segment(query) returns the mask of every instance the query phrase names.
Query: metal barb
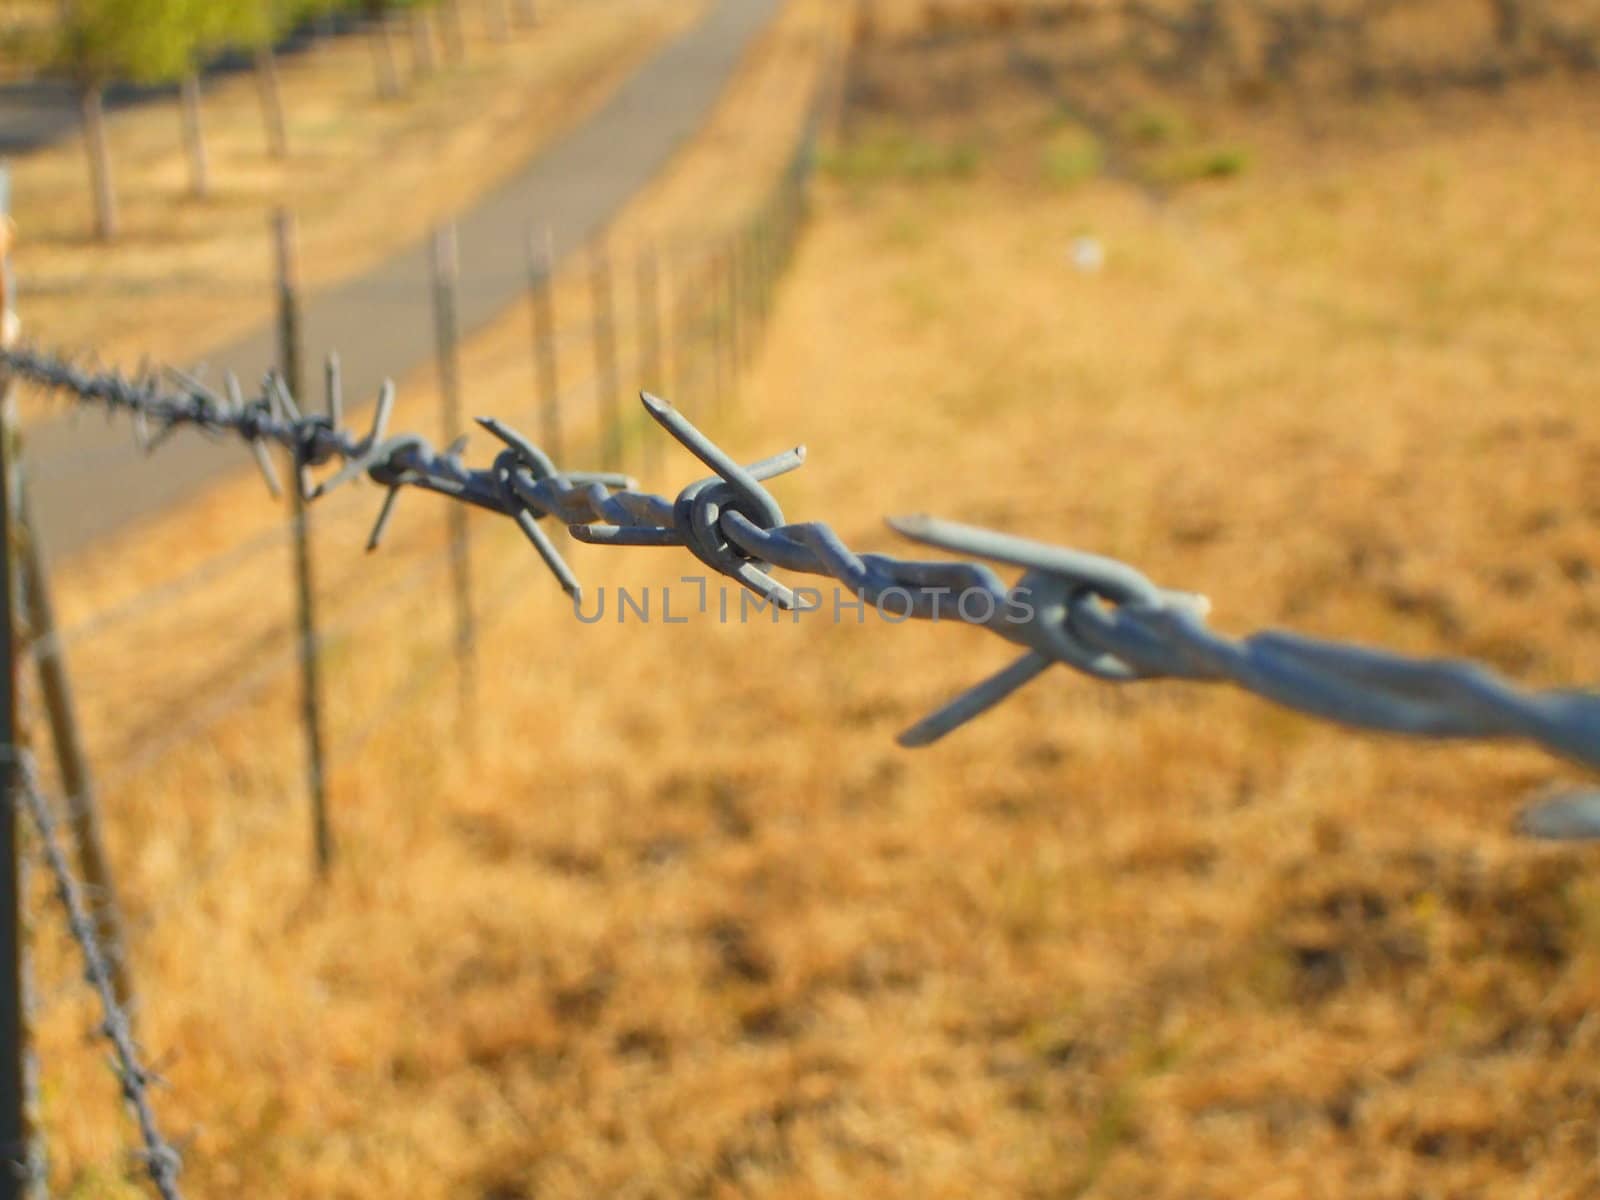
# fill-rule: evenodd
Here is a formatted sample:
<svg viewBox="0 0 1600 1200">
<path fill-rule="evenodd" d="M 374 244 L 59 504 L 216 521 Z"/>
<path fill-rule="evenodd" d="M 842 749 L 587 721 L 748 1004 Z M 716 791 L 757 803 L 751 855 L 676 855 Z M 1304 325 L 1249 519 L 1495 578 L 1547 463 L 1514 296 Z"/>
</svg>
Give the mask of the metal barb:
<svg viewBox="0 0 1600 1200">
<path fill-rule="evenodd" d="M 402 489 L 401 485 L 396 484 L 387 489 L 378 515 L 368 538 L 365 548 L 368 553 L 374 552 L 378 549 L 391 517 L 395 504 Z"/>
<path fill-rule="evenodd" d="M 343 402 L 341 360 L 335 351 L 327 356 L 325 370 L 327 414 L 330 428 L 337 430 L 342 426 Z"/>
</svg>

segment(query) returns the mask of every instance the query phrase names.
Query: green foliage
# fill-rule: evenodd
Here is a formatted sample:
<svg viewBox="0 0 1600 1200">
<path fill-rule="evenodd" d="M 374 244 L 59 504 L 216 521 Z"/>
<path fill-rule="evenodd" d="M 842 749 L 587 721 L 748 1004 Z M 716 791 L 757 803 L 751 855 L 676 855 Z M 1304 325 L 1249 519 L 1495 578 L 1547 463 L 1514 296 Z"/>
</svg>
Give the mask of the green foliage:
<svg viewBox="0 0 1600 1200">
<path fill-rule="evenodd" d="M 304 21 L 321 14 L 356 7 L 352 0 L 188 0 L 200 8 L 211 10 L 211 16 L 200 18 L 203 23 L 200 44 L 203 52 L 230 47 L 254 49 L 273 44 L 287 31 Z"/>
<path fill-rule="evenodd" d="M 1191 134 L 1189 124 L 1183 114 L 1173 109 L 1158 105 L 1145 105 L 1129 113 L 1122 122 L 1124 135 L 1133 143 L 1144 146 L 1168 145 L 1185 139 Z"/>
<path fill-rule="evenodd" d="M 296 24 L 322 13 L 351 9 L 394 9 L 433 0 L 73 0 L 62 8 L 61 21 L 50 58 L 86 82 L 161 82 L 177 79 L 191 70 L 198 59 L 230 47 L 250 49 L 270 45 Z"/>
<path fill-rule="evenodd" d="M 292 15 L 292 9 L 285 5 L 261 0 L 190 0 L 201 8 L 210 10 L 210 16 L 200 18 L 197 42 L 200 53 L 228 47 L 254 48 L 271 43 L 279 37 Z"/>
<path fill-rule="evenodd" d="M 922 180 L 971 177 L 980 164 L 977 149 L 969 143 L 944 144 L 917 137 L 899 129 L 885 129 L 861 136 L 825 152 L 822 159 L 822 169 L 844 182 L 861 183 L 892 179 Z"/>
<path fill-rule="evenodd" d="M 1046 141 L 1042 154 L 1042 171 L 1049 182 L 1059 185 L 1072 185 L 1092 178 L 1101 172 L 1103 164 L 1103 152 L 1098 140 L 1082 129 L 1066 129 Z"/>
<path fill-rule="evenodd" d="M 178 78 L 188 70 L 198 43 L 198 26 L 204 20 L 197 11 L 205 8 L 204 0 L 75 0 L 64 8 L 58 57 L 81 80 L 98 83 L 120 78 L 140 82 L 157 82 Z"/>
<path fill-rule="evenodd" d="M 437 4 L 439 0 L 70 0 L 59 9 L 60 17 L 48 30 L 28 28 L 26 40 L 20 35 L 8 40 L 7 50 L 62 68 L 84 83 L 105 83 L 118 80 L 146 83 L 172 81 L 189 72 L 197 61 L 227 48 L 253 49 L 271 45 L 298 24 L 318 15 L 341 11 L 356 11 L 374 15 Z M 0 0 L 0 14 L 6 13 L 15 0 Z"/>
<path fill-rule="evenodd" d="M 1157 173 L 1162 180 L 1172 183 L 1179 183 L 1204 180 L 1225 180 L 1241 175 L 1249 168 L 1251 160 L 1249 151 L 1239 146 L 1222 144 L 1204 147 L 1170 157 L 1160 168 Z"/>
<path fill-rule="evenodd" d="M 311 0 L 312 6 L 326 9 L 340 7 L 353 7 L 361 10 L 370 16 L 377 16 L 411 9 L 437 6 L 438 0 L 344 0 L 322 0 L 319 5 L 316 0 Z"/>
</svg>

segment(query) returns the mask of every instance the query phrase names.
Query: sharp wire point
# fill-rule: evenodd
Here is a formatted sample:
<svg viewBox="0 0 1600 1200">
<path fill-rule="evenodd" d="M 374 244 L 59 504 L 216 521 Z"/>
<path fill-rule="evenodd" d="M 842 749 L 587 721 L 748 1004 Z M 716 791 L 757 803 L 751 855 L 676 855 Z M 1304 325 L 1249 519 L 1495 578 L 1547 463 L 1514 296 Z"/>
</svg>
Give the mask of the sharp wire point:
<svg viewBox="0 0 1600 1200">
<path fill-rule="evenodd" d="M 275 468 L 265 444 L 257 439 L 250 442 L 252 452 L 269 490 L 274 498 L 281 498 L 283 493 Z"/>
<path fill-rule="evenodd" d="M 164 369 L 171 379 L 194 394 L 202 396 L 220 404 L 222 399 L 203 382 L 197 373 L 187 372 L 178 368 L 170 366 Z M 203 371 L 203 365 L 196 370 Z"/>
<path fill-rule="evenodd" d="M 290 393 L 287 382 L 281 374 L 273 373 L 273 389 L 283 412 L 289 421 L 297 423 L 302 420 L 302 415 L 294 398 Z"/>
<path fill-rule="evenodd" d="M 368 441 L 374 447 L 384 439 L 395 402 L 395 386 L 392 380 L 386 379 L 381 386 Z"/>
<path fill-rule="evenodd" d="M 181 427 L 181 423 L 177 421 L 171 421 L 160 429 L 147 436 L 144 443 L 144 450 L 147 455 L 152 455 Z"/>
<path fill-rule="evenodd" d="M 917 514 L 894 515 L 885 518 L 885 522 L 892 530 L 914 540 L 923 540 L 935 526 L 936 519 L 926 514 L 916 513 Z"/>
<path fill-rule="evenodd" d="M 377 550 L 393 512 L 401 487 L 396 484 L 388 489 L 381 504 L 379 512 L 366 544 L 366 552 L 371 553 Z"/>
<path fill-rule="evenodd" d="M 340 358 L 335 351 L 328 355 L 326 362 L 326 390 L 327 414 L 331 428 L 338 430 L 342 424 L 343 403 L 342 388 L 342 371 Z"/>
</svg>

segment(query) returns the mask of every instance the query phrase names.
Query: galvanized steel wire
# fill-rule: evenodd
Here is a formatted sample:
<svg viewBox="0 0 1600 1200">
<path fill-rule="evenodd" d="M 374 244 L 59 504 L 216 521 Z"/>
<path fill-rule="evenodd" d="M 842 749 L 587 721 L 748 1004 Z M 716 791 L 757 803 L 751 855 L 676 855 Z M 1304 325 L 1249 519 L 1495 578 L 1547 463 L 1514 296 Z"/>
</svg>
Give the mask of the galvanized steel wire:
<svg viewBox="0 0 1600 1200">
<path fill-rule="evenodd" d="M 14 759 L 16 779 L 15 801 L 31 819 L 73 939 L 83 955 L 86 980 L 97 996 L 104 1018 L 99 1030 L 113 1048 L 112 1067 L 139 1128 L 143 1149 L 141 1156 L 149 1178 L 162 1200 L 181 1200 L 178 1178 L 182 1165 L 181 1156 L 161 1133 L 149 1095 L 158 1079 L 141 1061 L 128 1013 L 118 999 L 112 976 L 111 959 L 101 942 L 83 884 L 74 876 L 60 841 L 54 815 L 39 786 L 32 759 L 22 754 Z"/>
<path fill-rule="evenodd" d="M 514 519 L 575 603 L 580 584 L 539 522 L 554 516 L 581 542 L 613 546 L 678 546 L 780 610 L 815 608 L 816 590 L 791 588 L 771 573 L 777 569 L 828 578 L 894 616 L 982 627 L 1025 650 L 1011 665 L 956 698 L 900 735 L 904 746 L 928 745 L 996 705 L 1057 663 L 1107 683 L 1162 679 L 1227 682 L 1292 710 L 1350 727 L 1430 739 L 1521 739 L 1587 767 L 1600 768 L 1600 694 L 1580 689 L 1526 692 L 1472 661 L 1410 659 L 1376 650 L 1271 630 L 1234 640 L 1209 629 L 1203 597 L 1159 587 L 1133 567 L 1115 560 L 929 517 L 892 518 L 889 525 L 914 542 L 1023 568 L 1021 579 L 1009 588 L 991 567 L 975 561 L 924 561 L 853 552 L 826 523 L 789 523 L 764 482 L 801 466 L 805 449 L 796 447 L 749 466 L 739 464 L 671 405 L 646 393 L 640 398 L 650 416 L 713 472 L 671 497 L 641 492 L 622 474 L 561 471 L 538 446 L 493 417 L 478 422 L 504 445 L 489 467 L 466 467 L 460 442 L 441 453 L 420 435 L 388 433 L 395 395 L 387 384 L 365 435 L 341 427 L 342 397 L 330 394 L 327 415 L 305 413 L 275 374 L 248 400 L 231 379 L 225 396 L 184 375 L 165 388 L 157 379 L 83 370 L 60 358 L 25 349 L 0 353 L 0 365 L 30 381 L 133 416 L 150 441 L 183 426 L 238 438 L 254 449 L 270 484 L 277 485 L 265 447 L 275 443 L 291 451 L 304 495 L 313 500 L 362 475 L 387 490 L 368 548 L 377 547 L 402 489 L 420 488 Z M 311 468 L 337 463 L 329 478 L 313 483 Z"/>
</svg>

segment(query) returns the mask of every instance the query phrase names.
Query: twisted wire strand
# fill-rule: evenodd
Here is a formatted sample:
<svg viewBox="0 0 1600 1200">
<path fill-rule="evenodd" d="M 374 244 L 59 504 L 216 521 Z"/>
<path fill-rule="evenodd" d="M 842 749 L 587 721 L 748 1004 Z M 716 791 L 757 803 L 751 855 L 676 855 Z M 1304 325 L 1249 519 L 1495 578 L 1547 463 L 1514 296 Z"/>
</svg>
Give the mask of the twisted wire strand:
<svg viewBox="0 0 1600 1200">
<path fill-rule="evenodd" d="M 923 561 L 852 551 L 826 523 L 789 523 L 763 483 L 803 464 L 803 446 L 746 466 L 737 462 L 671 405 L 647 393 L 640 397 L 648 414 L 712 472 L 671 497 L 636 491 L 626 476 L 561 471 L 538 446 L 493 417 L 478 421 L 505 446 L 487 469 L 466 467 L 461 442 L 440 453 L 419 435 L 387 433 L 394 392 L 386 386 L 369 433 L 359 437 L 325 416 L 303 415 L 279 378 L 269 374 L 256 398 L 246 401 L 233 383 L 226 399 L 195 383 L 164 391 L 152 380 L 89 372 L 28 349 L 0 353 L 0 365 L 36 382 L 140 418 L 166 432 L 183 425 L 239 438 L 258 449 L 271 441 L 289 447 L 300 467 L 298 483 L 311 500 L 362 474 L 389 489 L 368 547 L 377 546 L 400 491 L 412 486 L 514 519 L 575 604 L 581 602 L 579 583 L 538 521 L 554 516 L 581 542 L 614 546 L 678 546 L 780 610 L 817 609 L 823 599 L 816 589 L 794 590 L 771 574 L 775 568 L 830 579 L 893 618 L 958 622 L 986 629 L 1026 651 L 1012 665 L 967 691 L 901 735 L 904 746 L 928 745 L 993 707 L 1055 663 L 1107 682 L 1167 679 L 1233 684 L 1282 706 L 1348 727 L 1434 739 L 1520 738 L 1587 767 L 1600 767 L 1600 694 L 1582 689 L 1524 692 L 1475 662 L 1416 659 L 1274 630 L 1231 640 L 1207 628 L 1205 598 L 1159 587 L 1130 565 L 1108 558 L 928 517 L 891 518 L 890 526 L 910 539 L 951 552 L 1023 568 L 1021 579 L 1009 588 L 990 566 L 974 561 Z M 340 464 L 324 482 L 312 483 L 307 468 L 336 461 Z"/>
<path fill-rule="evenodd" d="M 143 1147 L 140 1156 L 153 1186 L 163 1200 L 181 1200 L 178 1178 L 182 1165 L 181 1156 L 161 1133 L 149 1095 L 158 1078 L 142 1064 L 128 1014 L 116 997 L 109 958 L 100 941 L 84 888 L 73 873 L 63 850 L 51 806 L 40 791 L 32 758 L 26 755 L 9 755 L 16 777 L 16 803 L 29 815 L 38 836 L 43 857 L 50 872 L 72 936 L 83 955 L 86 979 L 97 995 L 104 1017 L 100 1030 L 113 1049 L 112 1065 L 124 1098 L 136 1118 Z"/>
</svg>

